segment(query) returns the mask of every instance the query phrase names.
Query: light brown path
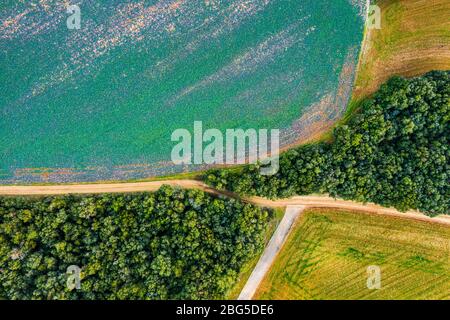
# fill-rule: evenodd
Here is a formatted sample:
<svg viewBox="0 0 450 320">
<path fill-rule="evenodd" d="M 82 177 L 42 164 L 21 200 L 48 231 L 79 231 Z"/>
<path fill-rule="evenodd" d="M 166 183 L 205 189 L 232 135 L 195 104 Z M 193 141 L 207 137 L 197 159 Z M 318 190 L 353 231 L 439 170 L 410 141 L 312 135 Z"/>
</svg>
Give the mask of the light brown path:
<svg viewBox="0 0 450 320">
<path fill-rule="evenodd" d="M 288 206 L 282 219 L 268 244 L 246 283 L 237 300 L 251 300 L 259 286 L 285 242 L 291 230 L 294 223 L 305 208 L 304 206 Z"/>
<path fill-rule="evenodd" d="M 23 186 L 0 186 L 0 195 L 51 195 L 74 194 L 116 193 L 142 192 L 147 191 L 151 192 L 157 190 L 163 185 L 168 185 L 175 187 L 193 189 L 197 189 L 214 194 L 219 194 L 236 197 L 233 193 L 220 191 L 210 187 L 201 181 L 193 180 L 169 180 L 165 181 L 159 181 L 128 183 L 85 184 L 63 185 Z M 444 215 L 432 218 L 424 215 L 418 212 L 411 212 L 402 213 L 395 209 L 382 207 L 374 204 L 365 204 L 333 198 L 325 196 L 299 196 L 293 198 L 277 200 L 274 201 L 258 197 L 245 198 L 242 200 L 256 205 L 274 208 L 299 205 L 311 208 L 334 208 L 359 211 L 369 213 L 395 216 L 399 217 L 450 225 L 450 216 Z"/>
</svg>

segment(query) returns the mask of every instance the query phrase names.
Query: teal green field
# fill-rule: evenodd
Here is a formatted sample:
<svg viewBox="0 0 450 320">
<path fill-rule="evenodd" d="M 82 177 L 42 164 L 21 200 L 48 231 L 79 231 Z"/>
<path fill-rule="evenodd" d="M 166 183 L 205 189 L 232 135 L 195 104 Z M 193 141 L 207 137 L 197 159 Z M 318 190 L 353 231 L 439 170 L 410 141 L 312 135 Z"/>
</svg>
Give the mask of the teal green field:
<svg viewBox="0 0 450 320">
<path fill-rule="evenodd" d="M 0 184 L 39 182 L 65 182 L 132 179 L 183 171 L 170 163 L 171 134 L 177 127 L 192 130 L 194 121 L 203 121 L 204 128 L 251 128 L 282 129 L 282 145 L 288 145 L 305 135 L 312 134 L 321 124 L 333 122 L 344 112 L 351 91 L 364 28 L 365 1 L 349 0 L 226 0 L 106 1 L 71 1 L 81 9 L 81 30 L 68 30 L 66 23 L 68 16 L 64 1 L 50 0 L 36 2 L 9 0 L 0 2 Z"/>
</svg>

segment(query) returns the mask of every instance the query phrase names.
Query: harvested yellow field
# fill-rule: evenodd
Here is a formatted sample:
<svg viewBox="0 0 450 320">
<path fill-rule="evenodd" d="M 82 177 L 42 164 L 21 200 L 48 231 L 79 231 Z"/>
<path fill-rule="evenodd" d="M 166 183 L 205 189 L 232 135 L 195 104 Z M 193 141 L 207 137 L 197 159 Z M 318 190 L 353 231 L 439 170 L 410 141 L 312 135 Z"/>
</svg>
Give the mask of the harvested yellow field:
<svg viewBox="0 0 450 320">
<path fill-rule="evenodd" d="M 336 210 L 315 209 L 306 211 L 301 216 L 274 264 L 263 281 L 255 296 L 256 299 L 450 299 L 450 266 L 449 262 L 450 242 L 450 228 L 445 225 L 395 217 Z M 380 267 L 380 289 L 368 289 L 367 283 L 373 283 L 367 271 L 370 266 Z"/>
<path fill-rule="evenodd" d="M 450 69 L 450 1 L 446 0 L 379 0 L 375 2 L 381 8 L 381 29 L 371 29 L 367 30 L 359 65 L 353 98 L 357 101 L 375 92 L 380 85 L 394 75 L 409 76 L 417 76 L 432 70 L 445 70 Z"/>
</svg>

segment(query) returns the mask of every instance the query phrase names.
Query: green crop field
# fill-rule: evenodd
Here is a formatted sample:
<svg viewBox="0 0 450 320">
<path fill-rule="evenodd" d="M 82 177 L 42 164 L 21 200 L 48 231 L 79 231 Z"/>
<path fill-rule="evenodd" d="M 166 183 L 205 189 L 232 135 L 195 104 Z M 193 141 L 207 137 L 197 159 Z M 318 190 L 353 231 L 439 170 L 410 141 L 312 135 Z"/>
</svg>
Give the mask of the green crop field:
<svg viewBox="0 0 450 320">
<path fill-rule="evenodd" d="M 449 260 L 450 230 L 448 226 L 395 217 L 372 215 L 355 212 L 320 210 L 308 210 L 302 215 L 275 262 L 257 292 L 255 298 L 260 299 L 450 299 L 450 271 Z M 381 270 L 381 288 L 369 290 L 367 286 L 368 273 L 367 268 L 372 265 L 379 266 Z"/>
<path fill-rule="evenodd" d="M 69 30 L 66 25 L 66 2 L 53 0 L 35 4 L 28 1 L 0 1 L 0 8 L 0 126 L 0 183 L 62 183 L 110 180 L 128 180 L 177 174 L 186 171 L 184 167 L 173 165 L 171 133 L 180 128 L 192 131 L 194 121 L 202 121 L 204 128 L 215 128 L 222 131 L 233 128 L 282 129 L 281 146 L 288 146 L 303 135 L 314 134 L 318 125 L 335 121 L 349 100 L 364 29 L 364 0 L 305 1 L 287 0 L 248 0 L 80 1 L 70 1 L 79 6 L 82 18 L 81 30 Z"/>
</svg>

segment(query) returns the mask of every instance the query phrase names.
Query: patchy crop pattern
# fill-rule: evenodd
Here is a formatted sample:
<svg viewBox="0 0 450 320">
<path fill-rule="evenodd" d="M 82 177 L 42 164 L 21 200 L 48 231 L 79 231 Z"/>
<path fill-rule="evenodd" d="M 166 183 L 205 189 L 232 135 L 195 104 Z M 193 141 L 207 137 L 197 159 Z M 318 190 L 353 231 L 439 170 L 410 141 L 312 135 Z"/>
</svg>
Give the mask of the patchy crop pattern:
<svg viewBox="0 0 450 320">
<path fill-rule="evenodd" d="M 201 166 L 174 166 L 170 161 L 171 133 L 178 128 L 192 129 L 193 121 L 203 121 L 207 127 L 223 130 L 229 128 L 280 129 L 282 148 L 303 140 L 328 127 L 341 116 L 350 95 L 363 30 L 365 1 L 321 0 L 310 2 L 283 0 L 212 0 L 110 1 L 106 3 L 92 0 L 78 1 L 42 0 L 38 1 L 4 1 L 0 5 L 0 84 L 2 91 L 0 98 L 0 183 L 97 181 L 142 178 L 201 169 Z M 70 15 L 65 11 L 69 5 L 79 5 L 81 13 L 81 30 L 68 30 L 66 21 Z"/>
</svg>

